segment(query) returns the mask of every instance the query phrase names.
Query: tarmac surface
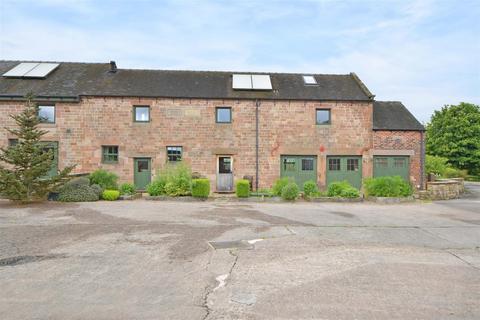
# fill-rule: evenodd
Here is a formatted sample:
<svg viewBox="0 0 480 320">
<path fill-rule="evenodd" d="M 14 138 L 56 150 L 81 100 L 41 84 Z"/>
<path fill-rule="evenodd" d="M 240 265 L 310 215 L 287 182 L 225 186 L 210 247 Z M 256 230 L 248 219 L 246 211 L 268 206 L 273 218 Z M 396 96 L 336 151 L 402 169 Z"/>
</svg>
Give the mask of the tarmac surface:
<svg viewBox="0 0 480 320">
<path fill-rule="evenodd" d="M 365 203 L 253 203 L 216 200 L 207 202 L 124 201 L 65 204 L 51 203 L 21 206 L 0 200 L 0 313 L 2 319 L 480 319 L 480 184 L 469 183 L 466 197 L 457 200 L 389 205 Z"/>
</svg>

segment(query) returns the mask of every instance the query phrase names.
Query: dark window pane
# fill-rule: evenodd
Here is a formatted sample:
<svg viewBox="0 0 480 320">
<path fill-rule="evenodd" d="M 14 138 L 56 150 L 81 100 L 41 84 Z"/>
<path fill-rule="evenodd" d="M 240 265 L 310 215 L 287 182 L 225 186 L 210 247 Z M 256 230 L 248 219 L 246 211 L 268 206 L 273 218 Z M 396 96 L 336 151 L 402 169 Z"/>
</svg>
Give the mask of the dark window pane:
<svg viewBox="0 0 480 320">
<path fill-rule="evenodd" d="M 329 159 L 329 170 L 332 171 L 339 171 L 340 169 L 340 159 L 336 158 L 334 159 Z"/>
<path fill-rule="evenodd" d="M 148 122 L 150 119 L 149 113 L 150 109 L 149 107 L 134 107 L 135 109 L 135 121 L 138 122 Z"/>
<path fill-rule="evenodd" d="M 329 124 L 330 122 L 330 110 L 324 109 L 317 109 L 316 112 L 316 123 L 319 124 Z"/>
<path fill-rule="evenodd" d="M 314 170 L 313 166 L 314 162 L 313 159 L 302 159 L 302 170 L 305 171 L 312 171 Z"/>
<path fill-rule="evenodd" d="M 232 173 L 231 158 L 232 157 L 219 157 L 219 173 Z"/>
<path fill-rule="evenodd" d="M 347 171 L 358 171 L 359 169 L 359 160 L 357 159 L 347 159 Z"/>
<path fill-rule="evenodd" d="M 46 123 L 54 123 L 55 121 L 55 107 L 53 106 L 39 106 L 39 113 L 38 115 L 41 122 Z"/>
<path fill-rule="evenodd" d="M 176 147 L 167 147 L 167 158 L 169 162 L 174 162 L 183 160 L 182 159 L 182 147 L 178 146 Z"/>
<path fill-rule="evenodd" d="M 9 146 L 14 146 L 18 144 L 18 139 L 10 139 L 8 140 Z"/>
<path fill-rule="evenodd" d="M 113 163 L 118 162 L 118 146 L 102 146 L 102 161 L 108 163 Z"/>
<path fill-rule="evenodd" d="M 149 161 L 147 160 L 137 160 L 137 168 L 138 172 L 147 171 L 149 170 Z"/>
<path fill-rule="evenodd" d="M 217 108 L 216 111 L 216 121 L 219 123 L 230 123 L 231 121 L 231 108 Z"/>
</svg>

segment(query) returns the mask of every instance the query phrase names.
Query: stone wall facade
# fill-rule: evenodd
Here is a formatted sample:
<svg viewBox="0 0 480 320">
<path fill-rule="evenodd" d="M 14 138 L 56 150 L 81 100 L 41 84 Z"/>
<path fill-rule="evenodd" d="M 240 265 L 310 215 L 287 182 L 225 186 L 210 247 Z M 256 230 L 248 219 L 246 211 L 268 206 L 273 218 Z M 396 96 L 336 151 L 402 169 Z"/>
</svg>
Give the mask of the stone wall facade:
<svg viewBox="0 0 480 320">
<path fill-rule="evenodd" d="M 59 167 L 76 164 L 75 173 L 88 173 L 101 167 L 116 172 L 123 182 L 133 182 L 134 157 L 147 157 L 152 159 L 152 175 L 166 163 L 166 146 L 183 146 L 183 160 L 191 165 L 193 171 L 199 172 L 210 179 L 214 191 L 217 171 L 217 156 L 230 154 L 233 158 L 233 171 L 236 180 L 248 175 L 255 177 L 255 149 L 256 139 L 255 128 L 256 100 L 227 100 L 147 98 L 82 97 L 80 102 L 56 102 L 56 124 L 41 124 L 42 129 L 49 131 L 44 141 L 59 141 Z M 331 155 L 354 155 L 363 156 L 363 177 L 372 176 L 372 152 L 376 149 L 408 149 L 413 154 L 411 164 L 412 181 L 419 182 L 419 132 L 372 132 L 372 102 L 337 102 L 293 101 L 268 101 L 260 100 L 259 106 L 259 188 L 270 187 L 280 175 L 280 155 L 317 155 L 317 178 L 321 186 L 326 184 L 326 156 Z M 8 127 L 15 126 L 8 114 L 21 112 L 24 102 L 2 101 L 0 105 L 0 123 Z M 102 163 L 102 145 L 119 145 L 119 161 L 115 164 Z M 133 121 L 133 106 L 150 105 L 150 122 L 140 123 Z M 215 109 L 222 106 L 232 107 L 232 123 L 215 123 Z M 316 125 L 316 108 L 327 108 L 331 110 L 331 125 Z M 0 146 L 5 146 L 11 137 L 6 130 L 0 129 Z"/>
</svg>

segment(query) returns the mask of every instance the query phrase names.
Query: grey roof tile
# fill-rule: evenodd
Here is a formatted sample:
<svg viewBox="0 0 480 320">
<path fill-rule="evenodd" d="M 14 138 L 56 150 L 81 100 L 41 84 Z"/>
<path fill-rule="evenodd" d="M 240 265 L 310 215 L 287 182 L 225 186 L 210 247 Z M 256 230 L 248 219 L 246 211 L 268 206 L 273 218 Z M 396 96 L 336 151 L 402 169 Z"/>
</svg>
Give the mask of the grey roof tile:
<svg viewBox="0 0 480 320">
<path fill-rule="evenodd" d="M 423 125 L 417 120 L 401 102 L 397 101 L 374 101 L 373 106 L 373 130 L 394 130 L 417 131 L 424 131 L 425 129 Z"/>
<path fill-rule="evenodd" d="M 334 75 L 318 74 L 314 75 L 319 86 L 304 85 L 302 74 L 276 73 L 263 73 L 271 75 L 273 91 L 241 91 L 232 89 L 232 73 L 239 73 L 256 74 L 248 72 L 187 71 L 159 70 L 117 69 L 117 73 L 110 73 L 110 63 L 63 63 L 45 79 L 20 79 L 0 77 L 0 97 L 15 96 L 23 96 L 30 92 L 39 97 L 69 97 L 90 96 L 126 96 L 183 98 L 260 99 L 323 100 L 338 100 L 367 101 L 371 100 L 365 89 L 358 83 L 358 79 L 352 74 L 342 75 Z M 0 75 L 1 75 L 22 61 L 0 61 Z"/>
</svg>

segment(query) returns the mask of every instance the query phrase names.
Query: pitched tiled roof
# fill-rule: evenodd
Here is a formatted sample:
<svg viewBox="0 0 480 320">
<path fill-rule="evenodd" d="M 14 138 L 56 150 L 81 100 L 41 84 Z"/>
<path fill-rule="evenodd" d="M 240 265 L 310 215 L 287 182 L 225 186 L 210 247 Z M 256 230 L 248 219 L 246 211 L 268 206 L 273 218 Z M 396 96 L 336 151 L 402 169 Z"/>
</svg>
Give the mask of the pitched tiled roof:
<svg viewBox="0 0 480 320">
<path fill-rule="evenodd" d="M 397 101 L 374 101 L 373 106 L 373 130 L 397 130 L 420 131 L 424 131 L 425 129 L 423 125 L 415 118 L 401 102 Z"/>
<path fill-rule="evenodd" d="M 369 91 L 354 74 L 342 75 L 332 75 L 320 74 L 314 75 L 319 86 L 305 85 L 301 74 L 275 73 L 264 73 L 271 75 L 273 91 L 241 91 L 232 89 L 232 74 L 241 72 L 188 71 L 154 70 L 119 69 L 114 73 L 110 72 L 110 63 L 61 63 L 59 67 L 44 79 L 25 79 L 0 77 L 0 98 L 23 96 L 31 92 L 37 97 L 56 97 L 77 98 L 81 96 L 124 96 L 185 98 L 256 99 L 329 100 L 338 100 L 367 101 L 373 98 Z M 16 65 L 22 61 L 0 61 L 0 76 Z"/>
</svg>

